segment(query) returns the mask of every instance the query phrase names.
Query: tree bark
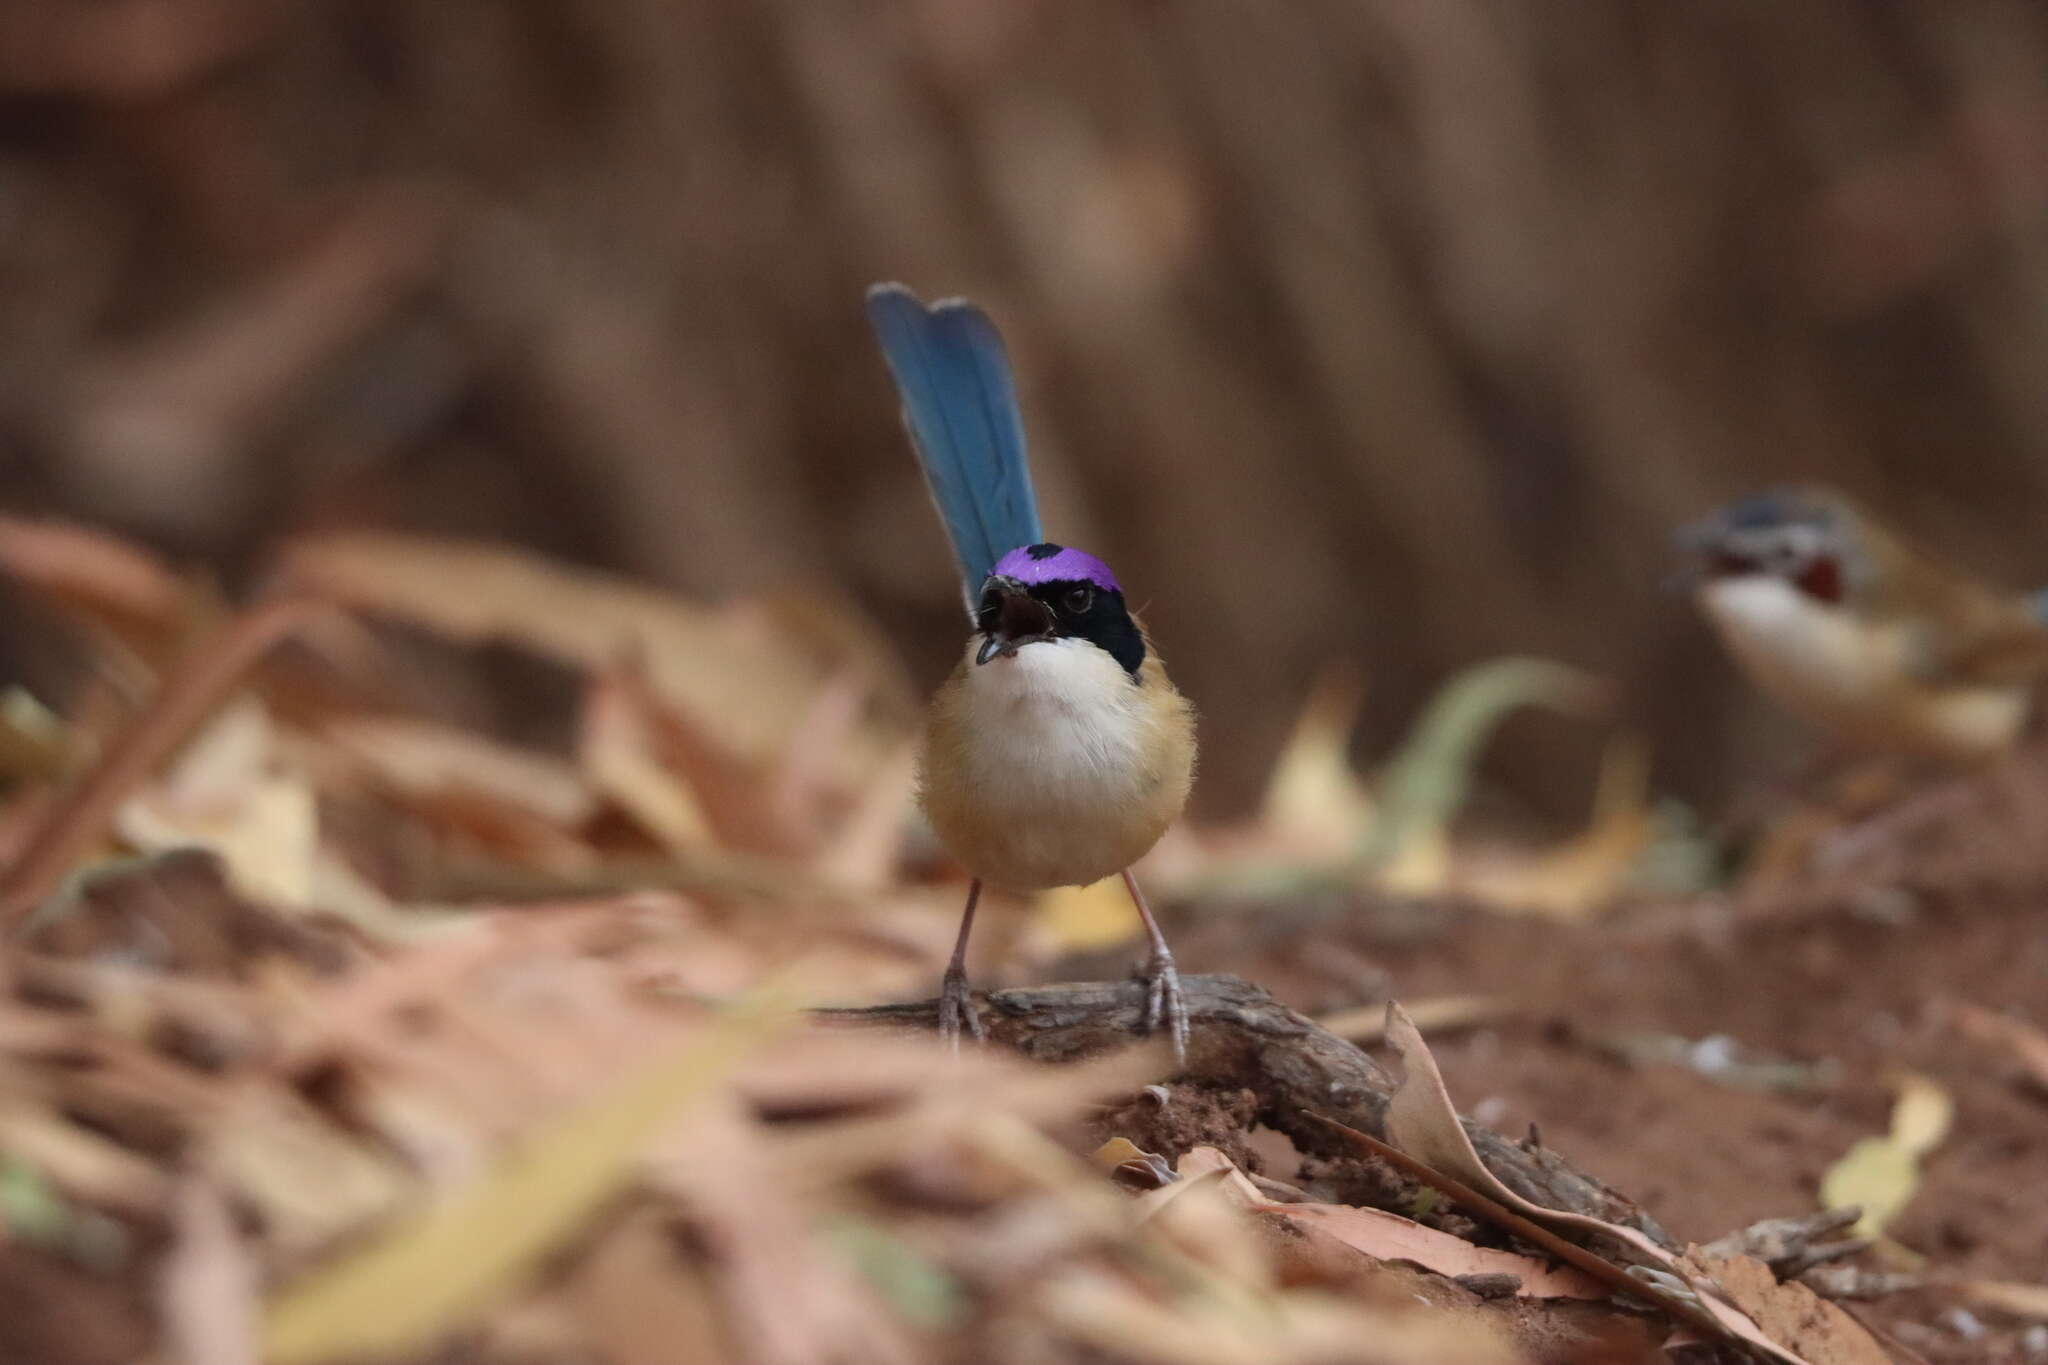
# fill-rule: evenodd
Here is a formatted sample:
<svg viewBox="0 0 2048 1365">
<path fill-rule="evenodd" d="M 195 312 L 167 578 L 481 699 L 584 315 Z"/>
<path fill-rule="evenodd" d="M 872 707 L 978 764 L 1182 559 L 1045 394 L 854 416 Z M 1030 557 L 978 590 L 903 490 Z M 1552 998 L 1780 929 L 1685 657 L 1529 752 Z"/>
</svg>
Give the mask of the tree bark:
<svg viewBox="0 0 2048 1365">
<path fill-rule="evenodd" d="M 1304 1114 L 1314 1111 L 1385 1140 L 1384 1115 L 1396 1084 L 1369 1055 L 1272 998 L 1264 989 L 1230 975 L 1195 975 L 1181 978 L 1192 1030 L 1186 1062 L 1173 1079 L 1216 1089 L 1248 1088 L 1259 1098 L 1257 1121 L 1286 1135 L 1307 1156 L 1358 1160 L 1357 1151 Z M 1145 988 L 1137 981 L 1059 984 L 976 994 L 992 1046 L 1007 1046 L 1038 1062 L 1070 1062 L 1130 1044 L 1140 1028 Z M 1676 1247 L 1667 1233 L 1635 1203 L 1533 1140 L 1518 1143 L 1468 1119 L 1464 1124 L 1484 1162 L 1509 1188 L 1538 1204 L 1635 1227 L 1665 1246 Z M 817 1011 L 817 1017 L 836 1026 L 936 1029 L 936 999 L 903 1004 Z"/>
</svg>

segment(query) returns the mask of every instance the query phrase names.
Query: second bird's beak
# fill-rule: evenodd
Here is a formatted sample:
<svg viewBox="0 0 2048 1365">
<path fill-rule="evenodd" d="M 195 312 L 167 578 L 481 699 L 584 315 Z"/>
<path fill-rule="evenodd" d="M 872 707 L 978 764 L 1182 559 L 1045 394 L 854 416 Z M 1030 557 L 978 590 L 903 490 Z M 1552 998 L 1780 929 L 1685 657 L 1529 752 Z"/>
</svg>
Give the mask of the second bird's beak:
<svg viewBox="0 0 2048 1365">
<path fill-rule="evenodd" d="M 996 615 L 976 656 L 977 665 L 985 664 L 992 659 L 1013 654 L 1024 645 L 1052 638 L 1054 622 L 1051 611 L 1041 602 L 1031 596 L 1021 583 L 999 578 L 990 584 L 990 590 L 998 594 Z"/>
</svg>

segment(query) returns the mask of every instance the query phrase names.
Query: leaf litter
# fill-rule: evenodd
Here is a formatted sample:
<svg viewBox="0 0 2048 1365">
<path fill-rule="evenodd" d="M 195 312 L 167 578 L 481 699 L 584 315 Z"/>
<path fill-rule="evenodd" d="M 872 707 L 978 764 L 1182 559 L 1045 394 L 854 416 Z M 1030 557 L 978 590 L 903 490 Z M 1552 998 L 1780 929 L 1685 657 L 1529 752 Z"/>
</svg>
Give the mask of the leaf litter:
<svg viewBox="0 0 2048 1365">
<path fill-rule="evenodd" d="M 88 663 L 71 698 L 10 697 L 0 751 L 18 838 L 0 902 L 21 927 L 0 956 L 0 1275 L 38 1274 L 125 1305 L 91 1332 L 66 1331 L 63 1294 L 0 1327 L 0 1356 L 48 1361 L 588 1360 L 1366 1362 L 1662 1358 L 1656 1301 L 1712 1338 L 1737 1317 L 1754 1349 L 1795 1361 L 1782 1299 L 1798 1287 L 1525 1206 L 1522 1212 L 1636 1263 L 1602 1281 L 1513 1236 L 1474 1237 L 1440 1212 L 1315 1197 L 1199 1143 L 1159 1153 L 1087 1136 L 1103 1114 L 1148 1086 L 1176 1104 L 1158 1047 L 1051 1068 L 988 1051 L 953 1060 L 923 1037 L 848 1034 L 803 1023 L 800 1008 L 924 995 L 947 946 L 959 888 L 921 845 L 911 813 L 915 717 L 903 675 L 845 616 L 784 600 L 707 606 L 506 550 L 397 537 L 328 536 L 288 545 L 267 580 L 274 595 L 234 612 L 203 582 L 96 530 L 0 520 L 0 565 L 72 623 Z M 1483 732 L 1507 707 L 1532 701 L 1590 717 L 1599 687 L 1556 664 L 1509 659 L 1458 682 L 1376 782 L 1348 758 L 1359 684 L 1333 678 L 1306 709 L 1262 813 L 1247 825 L 1176 832 L 1150 869 L 1170 897 L 1267 877 L 1266 886 L 1379 885 L 1582 920 L 1623 897 L 1655 828 L 1640 753 L 1617 739 L 1586 831 L 1546 849 L 1476 842 L 1455 825 Z M 554 746 L 496 729 L 386 671 L 408 646 L 392 631 L 531 652 L 575 682 Z M 1098 886 L 1046 898 L 1018 945 L 1033 960 L 1128 939 L 1128 909 Z M 1436 1028 L 1482 1031 L 1518 1016 L 1507 993 L 1424 1001 Z M 1458 1124 L 1438 1081 L 1430 1117 L 1392 1124 L 1434 1164 Z M 1831 1319 L 1804 1359 L 1831 1361 L 1850 1330 Z M 1403 1024 L 1386 1035 L 1430 1076 L 1419 1034 Z M 1357 1009 L 1329 1022 L 1365 1039 L 1377 1031 Z"/>
</svg>

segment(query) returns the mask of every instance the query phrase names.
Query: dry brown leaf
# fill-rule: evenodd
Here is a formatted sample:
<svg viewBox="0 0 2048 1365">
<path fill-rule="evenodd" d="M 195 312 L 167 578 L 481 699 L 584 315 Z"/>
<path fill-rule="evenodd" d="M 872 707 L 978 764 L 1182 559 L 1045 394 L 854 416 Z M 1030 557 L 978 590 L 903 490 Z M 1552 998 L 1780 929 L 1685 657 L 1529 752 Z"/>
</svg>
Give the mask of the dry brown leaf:
<svg viewBox="0 0 2048 1365">
<path fill-rule="evenodd" d="M 454 792 L 473 794 L 512 806 L 564 830 L 582 826 L 596 812 L 597 798 L 572 766 L 547 756 L 514 748 L 468 732 L 424 721 L 378 716 L 335 717 L 322 727 L 322 737 L 397 795 L 412 797 L 434 796 Z"/>
<path fill-rule="evenodd" d="M 784 752 L 827 673 L 802 641 L 793 639 L 760 613 L 743 607 L 712 609 L 628 581 L 561 566 L 512 549 L 392 535 L 352 534 L 309 538 L 294 544 L 285 560 L 286 576 L 350 605 L 397 617 L 465 642 L 502 641 L 519 645 L 595 675 L 605 673 L 622 658 L 638 655 L 656 692 L 696 717 L 715 718 L 720 742 L 742 761 L 770 764 Z M 849 744 L 849 771 L 865 774 L 884 751 L 862 743 Z"/>
<path fill-rule="evenodd" d="M 49 1109 L 24 1103 L 0 1106 L 0 1151 L 41 1172 L 54 1187 L 75 1198 L 97 1206 L 139 1216 L 155 1216 L 163 1206 L 170 1188 L 169 1180 L 155 1164 L 102 1135 L 72 1123 Z"/>
<path fill-rule="evenodd" d="M 1774 1341 L 1780 1342 L 1815 1365 L 1891 1365 L 1891 1356 L 1853 1317 L 1800 1283 L 1778 1281 L 1766 1264 L 1748 1256 L 1721 1258 L 1707 1256 L 1695 1245 L 1680 1262 L 1693 1274 L 1714 1285 Z"/>
<path fill-rule="evenodd" d="M 2048 1321 L 2048 1285 L 2004 1281 L 1975 1280 L 1961 1282 L 1952 1286 L 1954 1292 L 1974 1303 L 2019 1317 Z"/>
<path fill-rule="evenodd" d="M 780 799 L 777 773 L 769 759 L 748 759 L 735 752 L 723 730 L 701 724 L 692 710 L 669 703 L 655 688 L 639 656 L 624 656 L 604 677 L 615 688 L 619 704 L 634 709 L 637 730 L 660 767 L 693 796 L 717 845 L 725 849 L 787 856 L 805 851 L 819 832 L 793 824 L 787 804 Z"/>
<path fill-rule="evenodd" d="M 115 830 L 127 844 L 146 855 L 197 846 L 219 855 L 236 890 L 253 900 L 277 906 L 304 907 L 312 902 L 315 858 L 319 849 L 317 799 L 306 777 L 281 765 L 275 728 L 262 703 L 247 693 L 234 698 L 193 737 L 158 781 L 137 791 L 115 812 Z"/>
<path fill-rule="evenodd" d="M 1940 1012 L 1959 1033 L 1978 1044 L 2005 1049 L 2034 1085 L 2048 1090 L 2048 1033 L 2028 1022 L 2012 1015 L 1993 1011 L 1962 1001 L 1946 1001 L 1941 1005 Z"/>
<path fill-rule="evenodd" d="M 1276 1263 L 1258 1233 L 1245 1191 L 1253 1187 L 1235 1168 L 1189 1171 L 1180 1181 L 1142 1196 L 1136 1205 L 1139 1222 L 1153 1235 L 1189 1259 L 1224 1278 L 1233 1285 L 1270 1291 L 1279 1284 Z"/>
<path fill-rule="evenodd" d="M 901 861 L 904 841 L 914 805 L 916 788 L 916 743 L 906 741 L 888 758 L 855 797 L 852 805 L 812 859 L 817 876 L 834 884 L 858 890 L 881 890 L 889 884 Z"/>
<path fill-rule="evenodd" d="M 418 1193 L 418 1184 L 389 1159 L 333 1125 L 290 1090 L 252 1085 L 243 1089 L 212 1129 L 209 1158 L 222 1183 L 263 1217 L 271 1245 L 293 1255 L 323 1250 L 335 1239 L 395 1211 Z"/>
<path fill-rule="evenodd" d="M 1327 1204 L 1259 1204 L 1260 1209 L 1318 1229 L 1380 1260 L 1407 1260 L 1446 1277 L 1483 1274 L 1512 1274 L 1521 1281 L 1516 1293 L 1524 1297 L 1603 1300 L 1611 1293 L 1606 1286 L 1575 1269 L 1505 1251 L 1477 1247 L 1463 1239 L 1378 1209 Z"/>
<path fill-rule="evenodd" d="M 671 853 L 688 853 L 713 846 L 713 836 L 701 802 L 680 776 L 667 769 L 655 755 L 654 724 L 644 703 L 644 689 L 626 684 L 615 669 L 594 674 L 585 691 L 578 738 L 578 760 L 589 783 Z"/>
<path fill-rule="evenodd" d="M 1506 1341 L 1475 1319 L 1428 1311 L 1390 1311 L 1311 1291 L 1249 1294 L 1212 1281 L 1206 1293 L 1164 1301 L 1135 1287 L 1122 1277 L 1083 1263 L 1053 1277 L 1031 1298 L 1031 1311 L 1078 1340 L 1115 1359 L 1170 1365 L 1307 1365 L 1311 1362 L 1371 1360 L 1377 1365 L 1507 1365 L 1522 1358 Z"/>
<path fill-rule="evenodd" d="M 1396 1001 L 1387 1006 L 1387 1037 L 1402 1058 L 1406 1073 L 1386 1108 L 1385 1127 L 1391 1144 L 1424 1164 L 1459 1181 L 1511 1211 L 1551 1229 L 1593 1234 L 1625 1249 L 1629 1259 L 1680 1279 L 1723 1333 L 1741 1339 L 1789 1365 L 1810 1365 L 1768 1337 L 1751 1321 L 1705 1287 L 1687 1277 L 1676 1258 L 1638 1231 L 1583 1215 L 1547 1209 L 1515 1194 L 1487 1169 L 1470 1143 L 1434 1060 L 1416 1025 Z M 1640 1288 L 1636 1292 L 1672 1310 L 1668 1292 L 1657 1297 Z M 1696 1312 L 1680 1315 L 1688 1322 L 1700 1317 Z"/>
<path fill-rule="evenodd" d="M 570 1271 L 562 1290 L 567 1310 L 604 1357 L 623 1365 L 720 1365 L 735 1358 L 700 1270 L 680 1257 L 669 1220 L 648 1209 L 630 1215 Z"/>
<path fill-rule="evenodd" d="M 73 524 L 0 515 L 0 571 L 52 598 L 85 619 L 109 629 L 127 644 L 154 654 L 170 644 L 192 611 L 189 587 L 162 559 L 131 543 L 99 530 Z"/>
<path fill-rule="evenodd" d="M 265 1325 L 265 1358 L 281 1365 L 397 1354 L 439 1339 L 495 1300 L 629 1180 L 635 1159 L 686 1103 L 700 1098 L 781 1021 L 784 1012 L 762 1000 L 738 1006 L 686 1045 L 641 1063 L 604 1092 L 552 1120 L 473 1183 L 387 1226 L 376 1239 L 291 1286 L 270 1303 Z"/>
<path fill-rule="evenodd" d="M 648 1181 L 680 1202 L 714 1252 L 714 1281 L 720 1288 L 737 1358 L 769 1365 L 909 1365 L 917 1358 L 908 1337 L 876 1300 L 873 1289 L 818 1244 L 808 1213 L 796 1204 L 759 1137 L 758 1126 L 733 1102 L 713 1101 L 653 1152 L 645 1166 Z"/>
</svg>

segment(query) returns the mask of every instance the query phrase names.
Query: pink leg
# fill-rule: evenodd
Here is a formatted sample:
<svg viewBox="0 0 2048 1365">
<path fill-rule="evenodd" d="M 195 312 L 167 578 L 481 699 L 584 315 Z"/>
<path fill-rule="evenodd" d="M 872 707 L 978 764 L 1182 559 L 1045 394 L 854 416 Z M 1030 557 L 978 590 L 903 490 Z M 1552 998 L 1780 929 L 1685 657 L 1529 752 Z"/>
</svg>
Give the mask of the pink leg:
<svg viewBox="0 0 2048 1365">
<path fill-rule="evenodd" d="M 971 884 L 954 950 L 942 982 L 938 1020 L 940 1037 L 957 1053 L 963 1024 L 978 1042 L 985 1038 L 984 1027 L 973 1003 L 966 973 L 966 952 L 982 887 L 981 879 L 975 879 Z"/>
<path fill-rule="evenodd" d="M 1177 969 L 1163 934 L 1131 871 L 1126 869 L 1121 875 L 1140 915 L 1151 945 L 1151 954 L 1141 977 L 1149 986 L 1143 1024 L 1148 1032 L 1158 1029 L 1162 1023 L 1168 1025 L 1177 1063 L 1185 1061 L 1190 1025 Z"/>
</svg>

